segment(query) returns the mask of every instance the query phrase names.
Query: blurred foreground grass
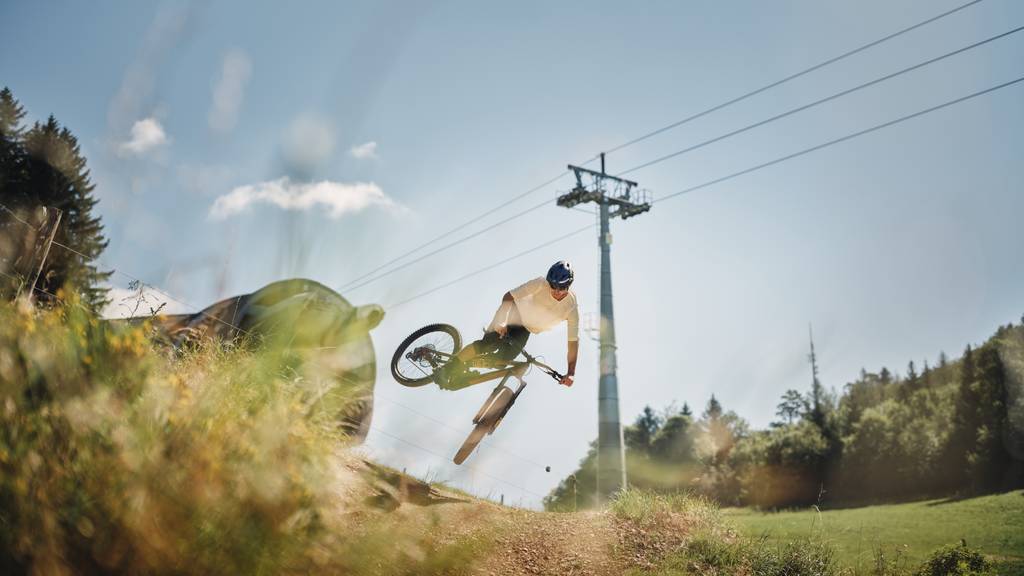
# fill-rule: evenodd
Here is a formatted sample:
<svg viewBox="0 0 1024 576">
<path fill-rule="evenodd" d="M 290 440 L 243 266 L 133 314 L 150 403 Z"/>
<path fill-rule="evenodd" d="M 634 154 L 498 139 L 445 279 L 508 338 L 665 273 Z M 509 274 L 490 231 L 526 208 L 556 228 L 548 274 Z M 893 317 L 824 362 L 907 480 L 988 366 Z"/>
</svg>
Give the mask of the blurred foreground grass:
<svg viewBox="0 0 1024 576">
<path fill-rule="evenodd" d="M 0 304 L 0 574 L 139 573 L 267 574 L 298 573 L 400 574 L 461 573 L 476 545 L 473 541 L 439 541 L 431 532 L 365 519 L 371 512 L 341 505 L 340 449 L 346 440 L 336 420 L 337 404 L 325 409 L 320 398 L 303 389 L 302 365 L 285 350 L 206 343 L 183 353 L 153 343 L 151 325 L 110 324 L 95 319 L 72 301 L 57 309 L 38 311 L 24 304 Z"/>
</svg>

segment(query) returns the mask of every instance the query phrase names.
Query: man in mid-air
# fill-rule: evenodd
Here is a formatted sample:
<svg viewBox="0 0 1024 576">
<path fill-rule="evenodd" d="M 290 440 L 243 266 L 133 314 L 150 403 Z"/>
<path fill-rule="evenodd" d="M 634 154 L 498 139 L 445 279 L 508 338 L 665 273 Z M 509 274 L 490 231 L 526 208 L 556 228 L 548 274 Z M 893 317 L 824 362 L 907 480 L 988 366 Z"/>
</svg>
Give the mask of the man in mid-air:
<svg viewBox="0 0 1024 576">
<path fill-rule="evenodd" d="M 501 359 L 512 360 L 522 351 L 531 333 L 535 334 L 547 331 L 564 321 L 568 323 L 567 370 L 560 383 L 566 386 L 573 384 L 578 352 L 579 318 L 576 295 L 569 289 L 574 279 L 574 273 L 568 262 L 560 261 L 550 267 L 546 277 L 538 277 L 505 293 L 500 306 L 482 338 L 466 346 L 446 365 L 434 373 L 435 380 L 442 389 L 455 390 L 465 386 L 458 381 L 460 375 L 465 373 L 465 361 L 482 354 L 494 354 Z"/>
</svg>

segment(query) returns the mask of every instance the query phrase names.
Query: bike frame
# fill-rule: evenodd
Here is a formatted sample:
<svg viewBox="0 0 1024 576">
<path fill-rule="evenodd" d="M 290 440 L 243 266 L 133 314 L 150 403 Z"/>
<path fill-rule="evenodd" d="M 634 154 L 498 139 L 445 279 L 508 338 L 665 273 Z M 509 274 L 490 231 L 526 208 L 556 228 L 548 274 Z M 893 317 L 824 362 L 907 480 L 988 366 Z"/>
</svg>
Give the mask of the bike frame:
<svg viewBox="0 0 1024 576">
<path fill-rule="evenodd" d="M 466 363 L 467 368 L 495 368 L 490 371 L 481 373 L 462 379 L 462 384 L 459 389 L 494 380 L 501 378 L 502 385 L 511 377 L 515 377 L 522 383 L 522 377 L 530 365 L 535 365 L 543 371 L 557 380 L 561 380 L 563 376 L 552 368 L 524 350 L 520 354 L 526 357 L 526 361 L 513 360 L 509 361 L 483 356 L 469 359 Z M 436 355 L 447 360 L 455 355 L 431 349 L 430 354 Z"/>
<path fill-rule="evenodd" d="M 489 433 L 493 431 L 501 422 L 526 386 L 526 382 L 523 377 L 527 368 L 531 365 L 537 365 L 540 369 L 553 378 L 560 381 L 563 376 L 549 366 L 541 362 L 523 350 L 521 353 L 527 358 L 527 362 L 512 362 L 513 365 L 506 368 L 482 374 L 478 377 L 470 379 L 466 386 L 496 379 L 501 376 L 501 381 L 495 388 L 495 392 L 501 389 L 511 377 L 515 377 L 519 382 L 518 386 L 501 412 L 491 423 Z M 481 411 L 474 419 L 474 423 L 478 423 L 489 403 L 489 401 L 481 407 Z M 496 360 L 493 362 L 509 364 L 509 362 Z"/>
</svg>

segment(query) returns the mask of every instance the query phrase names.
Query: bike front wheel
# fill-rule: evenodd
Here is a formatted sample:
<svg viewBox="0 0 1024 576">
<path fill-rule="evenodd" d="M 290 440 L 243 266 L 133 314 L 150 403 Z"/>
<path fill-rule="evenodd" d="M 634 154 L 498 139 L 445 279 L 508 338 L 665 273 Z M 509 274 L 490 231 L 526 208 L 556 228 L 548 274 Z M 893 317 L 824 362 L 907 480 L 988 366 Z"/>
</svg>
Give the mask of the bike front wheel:
<svg viewBox="0 0 1024 576">
<path fill-rule="evenodd" d="M 464 462 L 491 429 L 491 423 L 486 421 L 477 424 L 460 448 L 453 459 L 454 464 L 460 465 Z"/>
<path fill-rule="evenodd" d="M 456 327 L 445 324 L 432 324 L 416 330 L 401 343 L 396 350 L 391 361 L 391 372 L 396 381 L 405 386 L 414 387 L 423 386 L 433 381 L 433 372 L 449 362 L 452 356 L 461 350 L 461 337 Z"/>
</svg>

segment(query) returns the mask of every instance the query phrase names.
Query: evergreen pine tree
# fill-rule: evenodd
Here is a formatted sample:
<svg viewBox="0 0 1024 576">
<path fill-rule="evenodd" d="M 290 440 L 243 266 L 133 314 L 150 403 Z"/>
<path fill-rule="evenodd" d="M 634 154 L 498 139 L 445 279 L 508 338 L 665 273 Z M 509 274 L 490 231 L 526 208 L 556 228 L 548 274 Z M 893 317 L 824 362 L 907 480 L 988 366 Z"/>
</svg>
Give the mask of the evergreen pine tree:
<svg viewBox="0 0 1024 576">
<path fill-rule="evenodd" d="M 0 279 L 0 298 L 8 299 L 16 293 L 21 283 L 17 268 L 24 251 L 26 235 L 25 225 L 18 220 L 22 217 L 17 214 L 23 204 L 25 168 L 25 154 L 21 122 L 25 115 L 24 110 L 7 87 L 0 91 L 0 272 L 4 272 Z"/>
<path fill-rule="evenodd" d="M 633 425 L 629 426 L 624 429 L 624 439 L 627 449 L 646 455 L 649 453 L 651 442 L 660 427 L 662 423 L 661 419 L 650 406 L 645 406 L 642 412 L 636 419 Z"/>
<path fill-rule="evenodd" d="M 907 371 L 907 376 L 899 390 L 901 401 L 906 401 L 909 396 L 920 387 L 920 383 L 919 376 L 916 370 L 915 364 L 912 359 L 908 364 Z"/>
<path fill-rule="evenodd" d="M 38 285 L 41 290 L 53 294 L 66 285 L 79 291 L 83 303 L 96 310 L 105 304 L 106 290 L 99 286 L 110 276 L 110 272 L 99 272 L 94 262 L 108 244 L 102 233 L 103 227 L 93 210 L 97 202 L 92 194 L 94 188 L 77 140 L 68 129 L 62 128 L 52 115 L 45 124 L 36 123 L 24 136 L 26 155 L 26 201 L 38 205 L 56 208 L 62 211 L 62 217 L 55 238 L 56 245 L 51 249 Z M 52 298 L 45 294 L 39 294 L 41 300 Z"/>
<path fill-rule="evenodd" d="M 24 110 L 8 88 L 4 88 L 0 93 L 0 197 L 6 205 L 10 202 L 18 183 L 23 178 L 24 160 L 24 149 L 22 143 L 23 132 L 21 128 L 21 122 L 25 115 Z"/>
<path fill-rule="evenodd" d="M 952 428 L 946 448 L 945 467 L 951 476 L 950 483 L 952 488 L 960 489 L 970 481 L 967 472 L 969 456 L 973 450 L 977 427 L 975 408 L 976 397 L 972 388 L 977 376 L 973 348 L 968 344 L 962 357 L 956 395 L 955 394 Z"/>
<path fill-rule="evenodd" d="M 883 366 L 879 373 L 879 378 L 880 382 L 884 385 L 889 385 L 892 381 L 892 374 L 887 368 Z"/>
<path fill-rule="evenodd" d="M 1004 431 L 1007 421 L 1007 399 L 1005 370 L 997 348 L 997 341 L 990 341 L 977 350 L 976 359 L 977 378 L 972 390 L 974 398 L 974 406 L 976 429 L 974 446 L 968 456 L 972 485 L 976 491 L 987 492 L 999 489 L 1002 482 L 1004 473 L 1010 464 L 1012 459 L 1005 449 L 1003 443 Z"/>
<path fill-rule="evenodd" d="M 651 441 L 651 456 L 659 461 L 676 465 L 691 464 L 695 461 L 694 446 L 695 439 L 692 427 L 693 422 L 690 415 L 682 412 L 666 419 Z"/>
<path fill-rule="evenodd" d="M 703 419 L 712 421 L 716 421 L 721 417 L 723 410 L 719 401 L 715 397 L 713 393 L 702 416 Z"/>
</svg>

